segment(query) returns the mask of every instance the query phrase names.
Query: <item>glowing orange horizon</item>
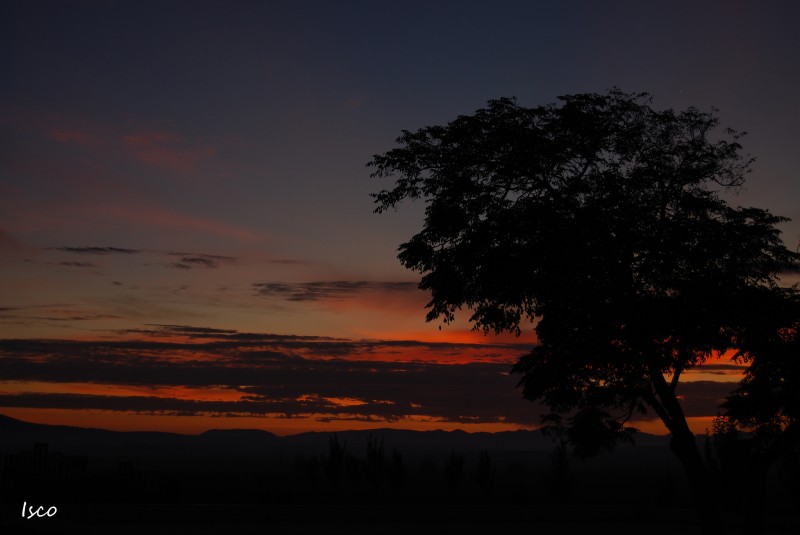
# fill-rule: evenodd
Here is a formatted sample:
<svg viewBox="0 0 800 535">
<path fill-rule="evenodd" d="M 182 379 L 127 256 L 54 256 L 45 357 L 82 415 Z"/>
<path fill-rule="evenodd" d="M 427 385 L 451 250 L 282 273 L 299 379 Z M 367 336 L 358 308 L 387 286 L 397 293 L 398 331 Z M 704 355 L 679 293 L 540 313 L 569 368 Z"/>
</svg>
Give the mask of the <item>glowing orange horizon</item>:
<svg viewBox="0 0 800 535">
<path fill-rule="evenodd" d="M 1 408 L 0 413 L 10 417 L 32 423 L 48 425 L 66 425 L 85 428 L 99 428 L 114 431 L 154 431 L 193 435 L 216 429 L 255 429 L 267 431 L 280 436 L 284 436 L 308 432 L 341 432 L 355 430 L 393 429 L 419 431 L 432 431 L 437 430 L 450 431 L 459 430 L 471 433 L 486 432 L 490 433 L 523 430 L 535 430 L 540 426 L 499 422 L 489 423 L 465 423 L 413 417 L 392 421 L 328 420 L 330 415 L 315 415 L 307 417 L 280 418 L 268 416 L 260 417 L 186 416 L 141 414 L 94 410 L 16 408 Z M 629 421 L 627 425 L 645 433 L 655 435 L 669 435 L 668 430 L 659 419 Z M 687 417 L 689 427 L 696 435 L 702 435 L 713 429 L 713 416 Z"/>
<path fill-rule="evenodd" d="M 446 421 L 437 418 L 411 417 L 389 421 L 367 421 L 352 419 L 332 419 L 330 415 L 313 414 L 308 416 L 287 418 L 272 416 L 255 417 L 251 416 L 209 416 L 205 415 L 191 416 L 161 415 L 156 416 L 140 413 L 126 413 L 98 410 L 18 408 L 0 408 L 0 414 L 28 422 L 47 425 L 65 425 L 87 428 L 98 428 L 115 431 L 154 431 L 193 435 L 216 429 L 255 429 L 267 431 L 280 436 L 311 432 L 340 432 L 354 430 L 394 429 L 420 431 L 442 430 L 446 431 L 487 432 L 514 431 L 525 429 L 535 429 L 535 427 L 501 422 L 485 423 L 466 423 Z"/>
<path fill-rule="evenodd" d="M 346 389 L 335 395 L 321 396 L 310 390 L 300 396 L 320 396 L 317 401 L 324 401 L 324 414 L 297 414 L 290 417 L 277 414 L 258 416 L 247 413 L 227 415 L 206 413 L 178 417 L 169 411 L 138 412 L 91 409 L 75 409 L 0 407 L 0 412 L 19 419 L 45 424 L 99 427 L 115 430 L 156 430 L 187 433 L 198 433 L 215 428 L 237 428 L 248 427 L 267 430 L 277 434 L 288 434 L 309 431 L 338 431 L 384 427 L 424 430 L 438 429 L 451 430 L 458 429 L 487 432 L 536 428 L 522 423 L 502 422 L 467 423 L 418 414 L 386 419 L 364 413 L 348 414 L 348 408 L 379 402 L 350 396 Z M 309 361 L 342 359 L 353 362 L 421 362 L 433 364 L 514 363 L 521 355 L 521 345 L 535 343 L 535 336 L 490 335 L 468 330 L 454 329 L 430 332 L 409 331 L 395 333 L 393 337 L 380 340 L 340 340 L 353 346 L 349 354 L 327 353 L 314 349 L 313 344 L 320 341 L 322 348 L 333 339 L 308 337 L 308 346 L 294 346 L 291 352 Z M 90 382 L 0 381 L 0 394 L 46 394 L 148 397 L 201 402 L 233 402 L 248 401 L 248 392 L 239 388 L 211 385 L 207 387 L 159 384 L 156 377 L 152 385 L 107 384 Z M 114 337 L 84 335 L 71 338 L 74 342 L 147 341 L 177 344 L 172 349 L 142 347 L 135 349 L 138 356 L 155 358 L 163 362 L 215 362 L 221 367 L 243 367 L 237 360 L 226 361 L 226 354 L 203 349 L 204 342 L 212 343 L 226 339 L 226 333 L 198 330 L 195 334 L 156 329 L 150 332 L 130 332 Z M 741 377 L 743 369 L 732 360 L 733 351 L 715 355 L 703 366 L 684 372 L 682 383 L 697 381 L 730 382 Z M 657 420 L 641 420 L 630 424 L 648 433 L 667 434 L 663 424 Z M 711 427 L 712 415 L 689 418 L 690 429 L 701 434 Z M 290 336 L 263 339 L 264 348 L 298 340 Z M 248 340 L 248 350 L 260 350 L 258 339 L 254 334 L 254 343 Z M 735 366 L 714 368 L 718 364 Z"/>
</svg>

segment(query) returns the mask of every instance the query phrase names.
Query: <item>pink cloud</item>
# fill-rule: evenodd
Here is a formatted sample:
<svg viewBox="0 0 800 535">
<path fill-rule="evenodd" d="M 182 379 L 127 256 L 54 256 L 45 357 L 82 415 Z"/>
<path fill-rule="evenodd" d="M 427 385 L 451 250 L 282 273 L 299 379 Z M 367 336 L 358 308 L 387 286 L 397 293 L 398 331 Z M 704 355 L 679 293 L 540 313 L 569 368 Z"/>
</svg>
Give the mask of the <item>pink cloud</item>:
<svg viewBox="0 0 800 535">
<path fill-rule="evenodd" d="M 135 149 L 145 148 L 160 144 L 182 142 L 183 140 L 178 134 L 170 132 L 158 131 L 151 131 L 149 132 L 140 132 L 123 136 L 123 141 L 128 148 Z"/>
<path fill-rule="evenodd" d="M 122 142 L 130 155 L 140 162 L 153 167 L 180 173 L 190 173 L 197 169 L 199 164 L 216 155 L 217 149 L 209 145 L 194 145 L 186 142 L 184 138 L 176 133 L 165 131 L 142 130 L 122 136 Z"/>
<path fill-rule="evenodd" d="M 38 136 L 40 140 L 61 145 L 69 150 L 53 152 L 46 144 L 31 144 L 32 149 L 15 155 L 7 165 L 15 180 L 9 185 L 0 185 L 0 207 L 5 215 L 5 223 L 17 236 L 66 228 L 88 230 L 119 224 L 163 230 L 184 231 L 190 230 L 246 242 L 261 241 L 262 235 L 252 229 L 210 217 L 196 216 L 149 202 L 152 192 L 142 192 L 135 177 L 141 175 L 142 169 L 131 169 L 131 161 L 149 169 L 163 170 L 166 176 L 179 181 L 194 173 L 220 174 L 231 162 L 210 166 L 218 153 L 218 148 L 202 139 L 193 139 L 172 128 L 124 117 L 117 125 L 106 119 L 96 119 L 78 114 L 62 114 L 0 106 L 0 120 L 0 124 L 9 124 L 18 130 Z M 43 177 L 62 188 L 57 197 L 42 197 L 12 185 L 30 177 Z M 12 243 L 6 235 L 0 235 L 5 249 Z"/>
<path fill-rule="evenodd" d="M 261 234 L 249 228 L 214 219 L 194 216 L 156 206 L 105 205 L 102 209 L 105 215 L 114 220 L 130 222 L 141 226 L 152 227 L 162 230 L 184 231 L 189 230 L 197 231 L 226 238 L 230 238 L 245 242 L 253 242 L 262 240 Z"/>
<path fill-rule="evenodd" d="M 264 240 L 265 235 L 257 230 L 215 218 L 196 216 L 156 205 L 146 204 L 140 201 L 135 203 L 83 202 L 66 204 L 62 202 L 37 202 L 23 199 L 15 205 L 4 206 L 0 201 L 0 206 L 7 210 L 6 215 L 12 228 L 18 236 L 63 231 L 91 232 L 98 229 L 109 231 L 128 229 L 144 229 L 162 234 L 167 232 L 184 233 L 191 231 L 246 243 L 256 243 Z M 23 245 L 0 226 L 0 251 L 19 250 Z"/>
<path fill-rule="evenodd" d="M 98 121 L 86 116 L 57 114 L 22 110 L 10 110 L 4 122 L 12 124 L 21 130 L 33 131 L 57 143 L 81 148 L 89 152 L 89 156 L 93 158 L 100 155 L 131 159 L 147 166 L 180 174 L 192 173 L 199 169 L 218 153 L 218 148 L 208 143 L 188 138 L 177 131 L 173 131 L 151 123 L 127 119 L 121 124 L 114 124 L 107 121 Z"/>
<path fill-rule="evenodd" d="M 96 147 L 101 145 L 103 137 L 96 132 L 92 132 L 86 129 L 72 127 L 54 126 L 49 131 L 49 136 L 56 141 L 60 143 L 73 143 L 85 147 Z"/>
</svg>

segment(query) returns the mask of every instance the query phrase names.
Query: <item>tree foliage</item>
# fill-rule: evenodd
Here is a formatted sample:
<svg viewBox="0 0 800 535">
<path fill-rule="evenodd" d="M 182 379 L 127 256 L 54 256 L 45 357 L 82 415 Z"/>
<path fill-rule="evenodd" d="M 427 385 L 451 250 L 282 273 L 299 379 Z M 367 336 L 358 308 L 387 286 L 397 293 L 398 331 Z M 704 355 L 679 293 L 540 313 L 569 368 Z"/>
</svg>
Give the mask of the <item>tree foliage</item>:
<svg viewBox="0 0 800 535">
<path fill-rule="evenodd" d="M 762 348 L 771 335 L 793 326 L 771 312 L 767 323 L 754 320 L 755 311 L 791 308 L 797 289 L 781 288 L 775 275 L 798 264 L 798 255 L 786 248 L 775 225 L 787 220 L 760 208 L 731 206 L 724 196 L 741 188 L 754 160 L 743 153 L 740 132 L 720 128 L 716 110 L 655 110 L 648 94 L 630 94 L 614 89 L 606 93 L 562 96 L 558 104 L 527 108 L 508 98 L 490 101 L 487 107 L 443 125 L 402 132 L 395 148 L 372 158 L 373 176 L 395 178 L 394 186 L 374 194 L 377 213 L 395 208 L 403 201 L 419 199 L 426 203 L 423 229 L 398 249 L 401 263 L 422 275 L 419 287 L 430 292 L 427 320 L 453 321 L 458 310 L 468 309 L 475 329 L 520 332 L 527 321 L 535 323 L 538 344 L 514 366 L 526 398 L 543 401 L 551 410 L 544 421 L 564 429 L 580 453 L 594 454 L 629 436 L 625 423 L 634 413 L 654 410 L 673 434 L 673 448 L 691 474 L 702 464 L 676 393 L 681 374 L 720 352 L 735 348 L 743 361 L 754 364 L 739 396 L 728 401 L 732 410 L 764 383 L 753 378 L 779 374 Z"/>
<path fill-rule="evenodd" d="M 715 437 L 724 445 L 723 450 L 745 451 L 748 465 L 764 472 L 772 465 L 789 457 L 796 458 L 800 453 L 800 296 L 790 292 L 783 296 L 764 302 L 760 309 L 751 310 L 751 323 L 739 333 L 737 359 L 750 363 L 743 379 L 722 405 L 724 413 L 715 420 Z"/>
</svg>

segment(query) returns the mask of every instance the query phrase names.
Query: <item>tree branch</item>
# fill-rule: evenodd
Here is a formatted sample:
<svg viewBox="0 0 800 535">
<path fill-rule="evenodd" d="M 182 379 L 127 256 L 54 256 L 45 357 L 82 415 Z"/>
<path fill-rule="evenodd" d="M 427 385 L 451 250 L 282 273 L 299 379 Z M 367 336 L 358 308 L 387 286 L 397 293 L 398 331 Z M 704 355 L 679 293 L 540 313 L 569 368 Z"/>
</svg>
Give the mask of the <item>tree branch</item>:
<svg viewBox="0 0 800 535">
<path fill-rule="evenodd" d="M 670 382 L 670 388 L 674 394 L 675 391 L 682 371 L 683 371 L 684 365 L 682 360 L 677 366 L 673 375 Z"/>
<path fill-rule="evenodd" d="M 657 398 L 653 391 L 649 391 L 643 396 L 647 402 L 654 410 L 665 425 L 669 431 L 673 432 L 673 423 L 672 418 Z"/>
</svg>

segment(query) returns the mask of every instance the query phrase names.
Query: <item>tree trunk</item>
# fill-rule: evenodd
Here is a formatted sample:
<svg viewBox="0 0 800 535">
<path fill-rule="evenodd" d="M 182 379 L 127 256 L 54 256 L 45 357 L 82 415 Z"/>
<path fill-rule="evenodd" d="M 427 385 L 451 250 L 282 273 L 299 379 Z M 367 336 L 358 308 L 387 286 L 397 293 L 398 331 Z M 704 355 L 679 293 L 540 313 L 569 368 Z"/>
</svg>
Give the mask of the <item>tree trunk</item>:
<svg viewBox="0 0 800 535">
<path fill-rule="evenodd" d="M 651 372 L 651 381 L 658 398 L 650 397 L 651 405 L 656 411 L 671 433 L 670 448 L 682 464 L 687 476 L 692 495 L 692 500 L 697 518 L 698 525 L 703 535 L 726 535 L 720 512 L 717 492 L 712 483 L 710 475 L 698 449 L 695 437 L 688 425 L 685 415 L 672 387 L 668 384 L 658 369 L 654 368 Z"/>
<path fill-rule="evenodd" d="M 720 514 L 717 491 L 711 481 L 710 476 L 701 456 L 694 436 L 686 425 L 685 432 L 673 433 L 670 443 L 670 448 L 680 461 L 686 473 L 692 493 L 692 498 L 699 527 L 703 535 L 724 535 L 725 531 Z"/>
</svg>

